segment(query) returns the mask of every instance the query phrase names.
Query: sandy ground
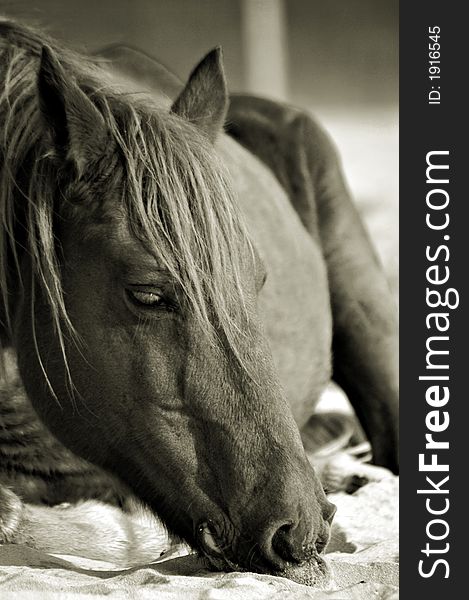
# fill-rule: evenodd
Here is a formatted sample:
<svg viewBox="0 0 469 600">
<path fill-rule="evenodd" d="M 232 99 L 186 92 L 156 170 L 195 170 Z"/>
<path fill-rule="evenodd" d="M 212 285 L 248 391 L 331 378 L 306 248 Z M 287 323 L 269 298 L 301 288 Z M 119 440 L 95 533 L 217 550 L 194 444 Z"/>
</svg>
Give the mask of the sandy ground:
<svg viewBox="0 0 469 600">
<path fill-rule="evenodd" d="M 185 546 L 173 546 L 168 552 L 168 541 L 161 527 L 156 534 L 161 551 L 167 550 L 160 562 L 125 569 L 119 568 L 111 562 L 104 562 L 69 556 L 55 556 L 19 545 L 0 546 L 0 593 L 3 600 L 18 598 L 64 600 L 80 597 L 108 598 L 171 599 L 184 597 L 185 600 L 243 600 L 285 598 L 297 600 L 310 599 L 370 600 L 379 598 L 389 600 L 397 598 L 398 572 L 398 517 L 395 499 L 398 492 L 398 478 L 390 477 L 378 483 L 369 483 L 352 495 L 341 493 L 331 495 L 331 499 L 338 505 L 338 510 L 326 559 L 331 571 L 331 579 L 327 584 L 312 588 L 278 577 L 248 573 L 215 573 L 208 571 L 205 564 L 194 555 L 187 554 Z"/>
</svg>

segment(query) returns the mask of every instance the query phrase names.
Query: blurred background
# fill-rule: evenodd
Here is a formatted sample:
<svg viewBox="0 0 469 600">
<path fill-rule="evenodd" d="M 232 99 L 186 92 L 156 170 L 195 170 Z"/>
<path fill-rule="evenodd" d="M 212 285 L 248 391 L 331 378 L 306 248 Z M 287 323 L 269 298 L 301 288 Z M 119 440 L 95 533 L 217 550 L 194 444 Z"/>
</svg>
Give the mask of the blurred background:
<svg viewBox="0 0 469 600">
<path fill-rule="evenodd" d="M 141 49 L 158 59 L 183 80 L 196 62 L 210 49 L 217 45 L 223 46 L 227 74 L 231 91 L 249 92 L 291 102 L 309 110 L 318 117 L 333 136 L 341 154 L 350 186 L 377 246 L 393 289 L 397 292 L 398 141 L 398 0 L 0 0 L 0 13 L 46 29 L 50 34 L 72 46 L 85 51 L 93 51 L 112 43 L 125 43 Z"/>
</svg>

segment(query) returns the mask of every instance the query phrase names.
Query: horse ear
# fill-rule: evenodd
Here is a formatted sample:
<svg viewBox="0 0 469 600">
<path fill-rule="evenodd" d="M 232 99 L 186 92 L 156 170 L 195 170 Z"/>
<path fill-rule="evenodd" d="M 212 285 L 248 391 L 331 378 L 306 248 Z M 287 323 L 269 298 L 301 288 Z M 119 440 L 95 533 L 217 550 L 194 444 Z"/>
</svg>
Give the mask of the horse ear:
<svg viewBox="0 0 469 600">
<path fill-rule="evenodd" d="M 205 56 L 192 72 L 186 85 L 172 106 L 171 111 L 176 114 L 192 122 L 213 142 L 222 128 L 228 108 L 228 95 L 222 60 L 222 53 L 221 48 L 217 47 Z"/>
<path fill-rule="evenodd" d="M 87 163 L 93 162 L 105 151 L 106 131 L 104 120 L 96 107 L 75 82 L 66 76 L 64 69 L 55 55 L 48 47 L 43 47 L 37 82 L 40 109 L 51 134 L 56 150 L 61 154 L 63 158 L 72 162 L 76 168 L 78 176 L 83 175 Z"/>
</svg>

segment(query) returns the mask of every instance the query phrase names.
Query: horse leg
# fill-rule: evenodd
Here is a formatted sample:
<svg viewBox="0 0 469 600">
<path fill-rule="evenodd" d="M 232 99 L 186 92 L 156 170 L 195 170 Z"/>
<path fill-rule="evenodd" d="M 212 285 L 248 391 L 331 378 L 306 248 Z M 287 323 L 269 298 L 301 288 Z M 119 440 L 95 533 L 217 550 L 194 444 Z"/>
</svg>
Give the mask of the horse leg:
<svg viewBox="0 0 469 600">
<path fill-rule="evenodd" d="M 265 100 L 234 95 L 228 117 L 228 132 L 270 167 L 284 188 L 308 232 L 320 243 L 327 266 L 333 316 L 333 378 L 347 394 L 372 445 L 374 463 L 397 472 L 398 468 L 398 331 L 396 307 L 386 279 L 360 217 L 351 199 L 344 180 L 336 151 L 328 136 L 308 114 L 294 108 Z"/>
<path fill-rule="evenodd" d="M 20 544 L 47 553 L 72 555 L 109 562 L 122 567 L 157 560 L 170 545 L 165 531 L 148 513 L 144 513 L 139 510 L 132 514 L 98 501 L 87 501 L 72 505 L 60 505 L 52 507 L 24 503 L 12 490 L 0 483 L 0 544 Z"/>
<path fill-rule="evenodd" d="M 351 199 L 344 180 L 336 151 L 328 137 L 308 115 L 300 114 L 292 124 L 293 136 L 299 139 L 293 147 L 302 155 L 297 163 L 300 168 L 308 168 L 308 173 L 297 173 L 297 185 L 309 184 L 315 192 L 309 196 L 315 205 L 315 212 L 309 207 L 304 216 L 311 221 L 314 214 L 317 222 L 306 223 L 314 235 L 317 228 L 328 270 L 333 319 L 333 378 L 346 392 L 371 443 L 374 463 L 398 471 L 398 328 L 396 307 L 386 279 L 360 217 Z"/>
</svg>

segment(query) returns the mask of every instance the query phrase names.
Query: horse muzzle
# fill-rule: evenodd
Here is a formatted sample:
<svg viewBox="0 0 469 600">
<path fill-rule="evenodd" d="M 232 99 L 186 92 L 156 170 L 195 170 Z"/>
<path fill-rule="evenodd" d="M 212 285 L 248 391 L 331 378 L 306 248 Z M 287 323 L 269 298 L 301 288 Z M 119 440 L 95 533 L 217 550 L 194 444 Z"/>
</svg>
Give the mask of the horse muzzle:
<svg viewBox="0 0 469 600">
<path fill-rule="evenodd" d="M 236 536 L 231 540 L 224 536 L 223 531 L 214 521 L 208 520 L 199 524 L 197 531 L 197 540 L 199 547 L 210 563 L 216 570 L 225 571 L 248 571 L 283 576 L 298 582 L 309 585 L 324 584 L 328 581 L 330 574 L 326 563 L 320 555 L 326 546 L 330 535 L 330 527 L 328 523 L 324 523 L 319 534 L 313 541 L 305 539 L 302 528 L 291 524 L 272 524 L 255 537 L 254 533 L 242 536 Z"/>
</svg>

